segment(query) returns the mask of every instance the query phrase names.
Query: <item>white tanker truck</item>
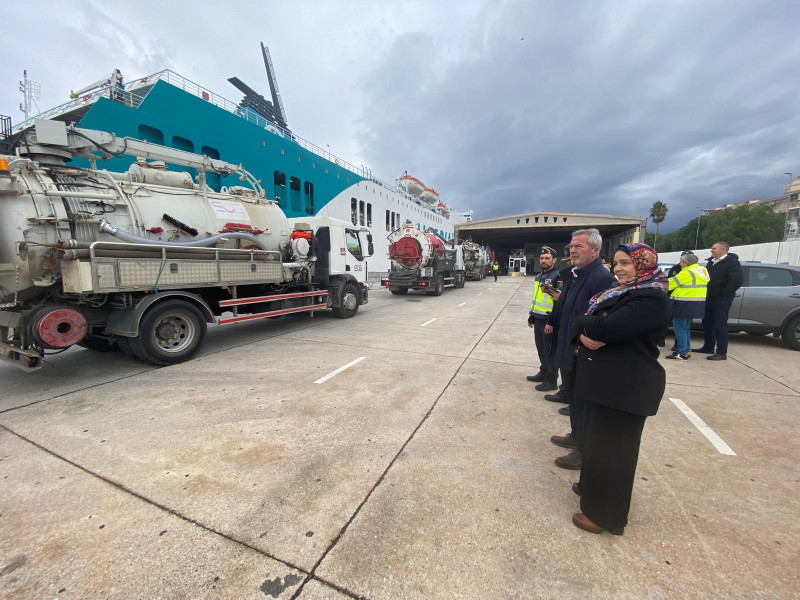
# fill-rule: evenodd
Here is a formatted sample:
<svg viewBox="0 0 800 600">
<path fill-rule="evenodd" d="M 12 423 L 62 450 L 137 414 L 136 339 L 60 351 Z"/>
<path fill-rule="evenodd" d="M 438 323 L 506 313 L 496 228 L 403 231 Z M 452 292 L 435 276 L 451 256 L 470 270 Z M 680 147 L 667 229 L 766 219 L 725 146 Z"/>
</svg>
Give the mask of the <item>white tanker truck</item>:
<svg viewBox="0 0 800 600">
<path fill-rule="evenodd" d="M 487 253 L 483 247 L 471 241 L 467 241 L 462 244 L 464 259 L 466 278 L 472 280 L 482 280 L 486 275 L 486 267 L 488 260 Z"/>
<path fill-rule="evenodd" d="M 406 295 L 409 289 L 424 290 L 429 295 L 440 296 L 445 287 L 464 287 L 465 281 L 464 261 L 461 246 L 448 246 L 444 240 L 431 231 L 422 231 L 407 221 L 406 224 L 394 231 L 388 236 L 391 265 L 387 278 L 382 279 L 381 285 L 387 288 L 395 295 Z"/>
<path fill-rule="evenodd" d="M 322 216 L 288 220 L 275 202 L 267 199 L 257 180 L 240 166 L 108 133 L 75 128 L 56 121 L 40 121 L 15 141 L 16 156 L 0 156 L 0 357 L 30 371 L 40 366 L 46 353 L 78 344 L 99 351 L 119 349 L 125 354 L 156 365 L 176 364 L 192 357 L 202 344 L 208 323 L 229 324 L 331 308 L 338 317 L 352 317 L 368 299 L 366 257 L 373 255 L 371 234 L 346 222 Z M 250 187 L 234 187 L 215 193 L 204 184 L 207 171 L 228 175 L 238 174 Z M 140 157 L 125 173 L 97 170 L 95 160 L 122 154 Z M 198 170 L 198 185 L 188 173 L 173 172 L 160 160 Z M 89 158 L 91 169 L 70 167 L 66 163 L 74 157 Z"/>
</svg>

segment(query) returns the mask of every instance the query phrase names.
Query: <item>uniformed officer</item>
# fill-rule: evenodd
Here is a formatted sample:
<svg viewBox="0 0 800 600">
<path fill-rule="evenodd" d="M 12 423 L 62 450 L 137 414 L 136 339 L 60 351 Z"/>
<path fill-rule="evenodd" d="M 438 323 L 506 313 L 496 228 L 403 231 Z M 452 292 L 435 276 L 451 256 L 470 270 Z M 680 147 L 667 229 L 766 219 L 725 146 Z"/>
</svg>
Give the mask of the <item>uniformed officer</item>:
<svg viewBox="0 0 800 600">
<path fill-rule="evenodd" d="M 676 341 L 676 351 L 665 358 L 677 360 L 689 360 L 691 353 L 691 323 L 693 318 L 702 318 L 704 314 L 707 288 L 710 277 L 706 268 L 698 264 L 698 257 L 691 253 L 683 253 L 680 259 L 680 271 L 674 276 L 669 278 L 669 287 L 673 325 Z"/>
<path fill-rule="evenodd" d="M 499 271 L 499 266 L 497 262 L 494 262 L 493 267 L 492 265 L 492 270 L 495 283 L 497 279 Z"/>
<path fill-rule="evenodd" d="M 541 272 L 535 276 L 531 308 L 529 312 L 528 326 L 534 329 L 535 342 L 541 368 L 537 374 L 527 376 L 528 381 L 540 382 L 535 388 L 540 391 L 550 391 L 557 389 L 557 372 L 553 363 L 552 346 L 553 334 L 544 332 L 548 318 L 554 306 L 554 299 L 545 289 L 561 289 L 561 280 L 559 271 L 555 268 L 557 260 L 557 252 L 548 246 L 542 246 L 539 259 Z"/>
</svg>

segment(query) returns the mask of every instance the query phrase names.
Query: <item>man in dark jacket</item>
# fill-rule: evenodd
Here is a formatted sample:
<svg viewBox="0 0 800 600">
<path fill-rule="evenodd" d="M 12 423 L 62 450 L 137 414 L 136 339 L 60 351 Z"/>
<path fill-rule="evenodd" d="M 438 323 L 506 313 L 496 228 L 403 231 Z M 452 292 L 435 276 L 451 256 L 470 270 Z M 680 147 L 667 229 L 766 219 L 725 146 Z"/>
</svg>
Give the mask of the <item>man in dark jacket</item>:
<svg viewBox="0 0 800 600">
<path fill-rule="evenodd" d="M 737 255 L 728 252 L 730 245 L 726 242 L 716 242 L 711 249 L 711 258 L 705 266 L 711 278 L 708 284 L 704 316 L 702 321 L 704 330 L 704 344 L 702 348 L 692 350 L 693 352 L 711 354 L 707 359 L 715 361 L 726 360 L 728 340 L 728 314 L 732 304 L 735 293 L 743 284 L 743 272 Z"/>
<path fill-rule="evenodd" d="M 570 247 L 570 260 L 573 268 L 561 270 L 563 285 L 561 292 L 552 291 L 553 296 L 557 301 L 548 321 L 545 333 L 555 332 L 555 342 L 554 365 L 560 369 L 564 388 L 563 392 L 569 407 L 568 412 L 570 418 L 571 432 L 564 436 L 552 436 L 550 441 L 559 446 L 572 449 L 569 455 L 557 458 L 555 462 L 559 467 L 576 470 L 580 469 L 582 457 L 580 446 L 580 439 L 584 409 L 583 403 L 577 404 L 573 392 L 573 374 L 576 346 L 571 343 L 573 335 L 572 331 L 574 319 L 587 309 L 588 300 L 597 293 L 614 285 L 614 278 L 602 265 L 599 253 L 603 241 L 598 229 L 586 229 L 573 232 Z M 544 397 L 549 400 L 559 401 L 557 394 Z"/>
</svg>

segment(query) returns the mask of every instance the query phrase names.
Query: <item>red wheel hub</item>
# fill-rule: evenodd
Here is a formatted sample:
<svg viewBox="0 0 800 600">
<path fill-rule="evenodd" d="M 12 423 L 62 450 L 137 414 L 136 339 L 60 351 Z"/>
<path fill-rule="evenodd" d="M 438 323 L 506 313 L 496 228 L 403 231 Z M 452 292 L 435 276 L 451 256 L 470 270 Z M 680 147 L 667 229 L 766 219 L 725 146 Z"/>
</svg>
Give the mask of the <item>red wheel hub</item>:
<svg viewBox="0 0 800 600">
<path fill-rule="evenodd" d="M 38 319 L 34 328 L 35 335 L 44 346 L 52 348 L 65 348 L 75 344 L 82 340 L 88 330 L 88 324 L 85 317 L 78 311 L 70 308 L 57 308 L 46 313 Z"/>
</svg>

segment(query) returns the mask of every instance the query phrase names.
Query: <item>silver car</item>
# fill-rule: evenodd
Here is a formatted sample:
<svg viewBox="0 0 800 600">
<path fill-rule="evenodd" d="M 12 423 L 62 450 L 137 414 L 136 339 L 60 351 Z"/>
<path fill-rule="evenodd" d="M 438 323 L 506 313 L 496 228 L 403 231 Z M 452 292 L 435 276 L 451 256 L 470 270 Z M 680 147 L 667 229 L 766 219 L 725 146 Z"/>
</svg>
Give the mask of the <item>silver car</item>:
<svg viewBox="0 0 800 600">
<path fill-rule="evenodd" d="M 729 313 L 728 324 L 730 332 L 744 332 L 754 335 L 772 334 L 781 337 L 786 346 L 795 350 L 800 350 L 800 267 L 784 265 L 742 262 L 744 278 L 743 287 L 737 291 Z M 694 319 L 692 329 L 702 329 L 701 319 Z"/>
</svg>

